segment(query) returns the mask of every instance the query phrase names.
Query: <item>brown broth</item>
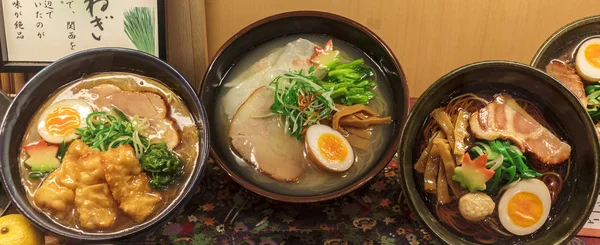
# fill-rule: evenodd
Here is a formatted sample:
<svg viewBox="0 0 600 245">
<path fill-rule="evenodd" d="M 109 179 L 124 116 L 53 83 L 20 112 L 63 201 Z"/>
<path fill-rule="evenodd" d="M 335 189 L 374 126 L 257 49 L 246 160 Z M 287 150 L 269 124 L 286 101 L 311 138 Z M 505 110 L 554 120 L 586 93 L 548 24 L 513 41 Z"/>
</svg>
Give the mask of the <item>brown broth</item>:
<svg viewBox="0 0 600 245">
<path fill-rule="evenodd" d="M 195 167 L 195 161 L 199 154 L 199 134 L 202 130 L 196 124 L 191 114 L 181 99 L 164 85 L 154 79 L 127 73 L 101 73 L 74 81 L 58 91 L 41 107 L 29 123 L 27 131 L 22 141 L 22 145 L 28 145 L 39 141 L 40 137 L 37 131 L 37 122 L 43 111 L 55 102 L 67 99 L 81 99 L 89 103 L 94 101 L 83 90 L 102 84 L 113 84 L 126 91 L 140 91 L 153 92 L 161 96 L 166 103 L 168 108 L 167 116 L 173 120 L 180 135 L 180 144 L 173 150 L 184 163 L 183 175 L 177 178 L 175 183 L 171 184 L 167 189 L 160 191 L 163 200 L 156 212 L 145 220 L 150 220 L 165 209 L 168 205 L 180 195 L 184 186 L 188 183 Z M 33 196 L 43 179 L 32 179 L 28 177 L 31 171 L 23 162 L 29 157 L 22 147 L 19 157 L 19 168 L 23 185 L 26 191 L 29 202 L 41 212 L 45 213 L 33 202 Z M 116 222 L 112 228 L 105 230 L 84 230 L 91 233 L 120 231 L 134 226 L 137 224 L 119 209 Z M 75 207 L 67 219 L 60 219 L 46 215 L 56 222 L 70 229 L 80 230 Z"/>
</svg>

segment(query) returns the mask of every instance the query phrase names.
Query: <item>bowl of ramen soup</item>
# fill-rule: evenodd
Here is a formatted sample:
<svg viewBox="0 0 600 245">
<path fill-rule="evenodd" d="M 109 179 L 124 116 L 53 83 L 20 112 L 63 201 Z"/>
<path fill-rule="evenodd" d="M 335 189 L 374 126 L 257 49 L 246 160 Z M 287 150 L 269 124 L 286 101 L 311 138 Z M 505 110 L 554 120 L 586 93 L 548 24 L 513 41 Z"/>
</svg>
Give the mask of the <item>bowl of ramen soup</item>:
<svg viewBox="0 0 600 245">
<path fill-rule="evenodd" d="M 504 61 L 487 61 L 464 66 L 442 77 L 427 89 L 415 104 L 404 129 L 400 147 L 402 187 L 416 218 L 427 226 L 432 234 L 445 244 L 563 244 L 568 242 L 588 220 L 598 194 L 598 141 L 590 118 L 575 96 L 557 81 L 541 71 L 522 64 Z"/>
<path fill-rule="evenodd" d="M 600 80 L 600 16 L 591 16 L 568 24 L 557 31 L 542 45 L 532 60 L 531 65 L 546 72 L 560 82 L 574 94 L 576 95 L 581 103 L 587 110 L 596 125 L 596 129 L 600 130 L 600 84 L 598 83 Z"/>
<path fill-rule="evenodd" d="M 208 152 L 208 129 L 205 112 L 192 88 L 182 76 L 167 64 L 151 55 L 129 49 L 103 48 L 80 52 L 61 59 L 43 69 L 28 82 L 9 107 L 0 130 L 0 156 L 3 183 L 19 211 L 40 228 L 60 236 L 77 241 L 106 242 L 121 241 L 151 229 L 168 220 L 187 202 L 196 191 Z"/>
<path fill-rule="evenodd" d="M 205 76 L 200 93 L 215 132 L 211 140 L 211 155 L 234 180 L 250 190 L 269 198 L 291 202 L 316 202 L 340 196 L 359 187 L 383 169 L 396 152 L 401 126 L 406 118 L 408 106 L 408 94 L 405 78 L 398 62 L 383 41 L 365 27 L 351 20 L 332 14 L 316 12 L 290 12 L 263 19 L 245 28 L 231 38 L 217 53 Z"/>
</svg>

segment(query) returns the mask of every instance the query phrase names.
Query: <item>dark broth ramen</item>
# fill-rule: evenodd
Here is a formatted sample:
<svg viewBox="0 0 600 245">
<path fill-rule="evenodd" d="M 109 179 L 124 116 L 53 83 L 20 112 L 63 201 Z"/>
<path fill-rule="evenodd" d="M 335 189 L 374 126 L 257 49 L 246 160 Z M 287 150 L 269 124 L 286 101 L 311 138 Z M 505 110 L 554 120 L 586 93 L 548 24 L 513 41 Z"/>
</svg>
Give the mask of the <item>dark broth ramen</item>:
<svg viewBox="0 0 600 245">
<path fill-rule="evenodd" d="M 575 166 L 571 163 L 570 156 L 575 153 L 571 152 L 566 161 L 558 164 L 545 164 L 530 152 L 526 152 L 522 155 L 526 158 L 527 166 L 541 174 L 535 178 L 541 180 L 548 189 L 550 194 L 551 206 L 547 218 L 542 221 L 543 225 L 536 231 L 524 236 L 514 235 L 505 228 L 499 218 L 499 210 L 502 197 L 512 188 L 519 188 L 515 182 L 510 183 L 502 182 L 504 187 L 489 195 L 495 204 L 493 211 L 480 221 L 469 221 L 464 217 L 459 209 L 459 198 L 452 193 L 449 200 L 442 204 L 436 192 L 427 191 L 424 182 L 425 175 L 415 170 L 416 177 L 415 181 L 425 203 L 441 223 L 466 241 L 478 243 L 493 243 L 512 244 L 526 241 L 531 237 L 550 228 L 560 215 L 562 206 L 567 200 L 572 187 L 571 183 L 575 177 L 568 174 L 574 171 Z M 544 105 L 537 103 L 535 98 L 527 97 L 514 88 L 496 87 L 487 84 L 483 87 L 475 86 L 453 92 L 449 97 L 440 107 L 453 118 L 455 111 L 461 110 L 471 113 L 475 113 L 487 105 L 479 102 L 479 98 L 491 102 L 502 93 L 508 94 L 533 118 L 563 142 L 569 142 L 562 129 L 560 119 L 552 112 L 545 110 Z M 413 149 L 413 163 L 417 163 L 422 153 L 427 147 L 430 140 L 439 129 L 435 119 L 429 117 L 425 122 L 420 131 L 421 132 Z M 468 132 L 473 139 L 466 140 L 468 147 L 467 153 L 474 154 L 470 149 L 476 146 L 475 142 L 488 142 L 477 138 L 468 125 Z M 488 182 L 487 189 L 477 193 L 489 191 L 491 187 Z M 467 189 L 460 195 L 471 194 Z M 474 96 L 466 96 L 470 94 Z"/>
</svg>

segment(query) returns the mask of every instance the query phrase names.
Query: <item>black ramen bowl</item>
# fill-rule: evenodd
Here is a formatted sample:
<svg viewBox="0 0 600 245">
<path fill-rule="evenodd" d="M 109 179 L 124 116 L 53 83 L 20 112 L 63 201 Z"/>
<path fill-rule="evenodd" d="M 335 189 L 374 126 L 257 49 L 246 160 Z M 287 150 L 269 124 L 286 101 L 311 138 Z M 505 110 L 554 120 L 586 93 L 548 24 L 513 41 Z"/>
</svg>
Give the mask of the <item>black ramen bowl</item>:
<svg viewBox="0 0 600 245">
<path fill-rule="evenodd" d="M 440 78 L 423 93 L 414 106 L 404 129 L 399 151 L 401 167 L 399 169 L 402 180 L 401 186 L 408 199 L 409 206 L 419 221 L 427 226 L 432 235 L 445 244 L 473 244 L 466 236 L 456 232 L 448 226 L 440 222 L 436 215 L 432 204 L 424 199 L 423 183 L 416 181 L 419 179 L 413 167 L 419 155 L 419 148 L 423 138 L 423 127 L 431 111 L 446 104 L 453 96 L 465 93 L 487 91 L 500 92 L 504 91 L 516 97 L 527 99 L 535 104 L 553 129 L 571 145 L 571 171 L 558 197 L 550 210 L 549 219 L 536 233 L 505 241 L 521 244 L 562 244 L 571 240 L 587 221 L 593 209 L 598 195 L 599 159 L 599 145 L 592 121 L 575 96 L 557 81 L 543 72 L 522 64 L 503 61 L 488 61 L 468 65 L 455 70 Z"/>
<path fill-rule="evenodd" d="M 203 174 L 208 152 L 207 142 L 209 135 L 206 114 L 203 107 L 192 88 L 183 76 L 166 63 L 153 56 L 134 50 L 118 48 L 101 48 L 79 52 L 60 59 L 36 74 L 24 87 L 10 105 L 0 128 L 0 156 L 2 181 L 14 204 L 20 212 L 41 229 L 68 239 L 80 242 L 113 242 L 131 238 L 157 227 L 161 224 L 171 219 L 177 212 L 193 196 Z M 181 98 L 196 122 L 204 130 L 199 135 L 200 150 L 199 155 L 195 162 L 196 166 L 180 195 L 173 200 L 166 208 L 151 219 L 132 227 L 120 231 L 103 233 L 86 233 L 69 229 L 54 222 L 44 214 L 36 209 L 28 200 L 19 174 L 18 157 L 21 142 L 29 121 L 44 102 L 54 93 L 64 86 L 87 75 L 103 72 L 127 72 L 149 77 L 159 80 Z"/>
<path fill-rule="evenodd" d="M 289 202 L 314 202 L 326 200 L 341 196 L 363 185 L 381 171 L 392 158 L 396 151 L 400 138 L 401 128 L 408 114 L 409 98 L 406 80 L 400 65 L 386 44 L 370 30 L 358 23 L 346 18 L 336 15 L 322 12 L 302 11 L 279 14 L 263 19 L 246 27 L 229 39 L 221 48 L 210 65 L 201 85 L 199 93 L 202 101 L 206 107 L 211 128 L 218 127 L 215 112 L 217 96 L 228 73 L 239 59 L 259 45 L 271 40 L 295 34 L 324 34 L 346 42 L 354 46 L 372 60 L 376 67 L 384 76 L 378 80 L 389 84 L 393 98 L 393 102 L 389 107 L 393 112 L 393 128 L 389 142 L 383 152 L 364 174 L 351 183 L 326 193 L 302 196 L 287 195 L 264 189 L 256 184 L 254 180 L 245 177 L 233 166 L 237 163 L 225 157 L 230 153 L 228 148 L 218 146 L 219 136 L 214 134 L 211 138 L 211 155 L 218 163 L 237 183 L 254 192 L 269 198 Z"/>
<path fill-rule="evenodd" d="M 538 50 L 531 62 L 531 65 L 539 69 L 544 69 L 547 64 L 553 59 L 559 58 L 566 53 L 571 53 L 577 50 L 567 50 L 567 49 L 579 46 L 583 42 L 592 37 L 600 37 L 600 15 L 592 16 L 577 20 L 564 26 L 550 36 L 542 45 Z"/>
</svg>

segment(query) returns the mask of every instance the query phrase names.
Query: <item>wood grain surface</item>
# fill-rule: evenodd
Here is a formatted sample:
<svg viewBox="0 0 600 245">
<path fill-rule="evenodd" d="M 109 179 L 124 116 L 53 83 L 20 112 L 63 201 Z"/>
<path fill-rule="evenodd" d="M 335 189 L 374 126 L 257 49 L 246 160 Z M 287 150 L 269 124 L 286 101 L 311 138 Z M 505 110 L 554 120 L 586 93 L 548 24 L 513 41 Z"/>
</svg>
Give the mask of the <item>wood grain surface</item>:
<svg viewBox="0 0 600 245">
<path fill-rule="evenodd" d="M 169 0 L 165 1 L 166 7 L 166 28 L 167 62 L 182 74 L 194 87 L 198 87 L 208 65 L 205 12 L 205 0 Z"/>
<path fill-rule="evenodd" d="M 529 63 L 538 48 L 556 30 L 570 22 L 587 16 L 600 14 L 600 1 L 592 0 L 559 1 L 555 0 L 374 0 L 309 0 L 297 1 L 263 0 L 252 1 L 244 0 L 206 0 L 206 18 L 208 54 L 210 59 L 227 39 L 249 24 L 268 16 L 283 12 L 299 10 L 316 10 L 329 12 L 348 17 L 366 26 L 375 32 L 390 46 L 400 62 L 407 76 L 411 96 L 419 96 L 427 87 L 444 74 L 463 65 L 477 61 L 499 59 Z M 188 49 L 190 40 L 169 46 L 176 49 L 178 54 L 186 56 L 193 55 Z M 192 31 L 192 43 L 195 49 L 198 36 Z M 190 18 L 197 18 L 199 14 L 192 7 Z M 170 49 L 169 56 L 173 55 L 174 51 Z"/>
<path fill-rule="evenodd" d="M 575 0 L 571 1 L 547 0 L 349 0 L 314 0 L 292 1 L 269 0 L 173 0 L 166 2 L 167 61 L 186 77 L 193 86 L 197 87 L 202 79 L 210 60 L 225 41 L 244 27 L 260 19 L 279 13 L 300 10 L 315 10 L 335 13 L 352 19 L 368 27 L 380 36 L 391 48 L 400 62 L 407 76 L 411 97 L 417 97 L 432 83 L 446 73 L 463 65 L 477 61 L 498 59 L 529 63 L 538 48 L 556 30 L 570 22 L 588 16 L 600 14 L 600 0 Z"/>
</svg>

